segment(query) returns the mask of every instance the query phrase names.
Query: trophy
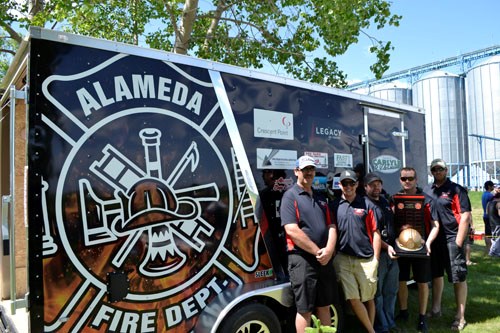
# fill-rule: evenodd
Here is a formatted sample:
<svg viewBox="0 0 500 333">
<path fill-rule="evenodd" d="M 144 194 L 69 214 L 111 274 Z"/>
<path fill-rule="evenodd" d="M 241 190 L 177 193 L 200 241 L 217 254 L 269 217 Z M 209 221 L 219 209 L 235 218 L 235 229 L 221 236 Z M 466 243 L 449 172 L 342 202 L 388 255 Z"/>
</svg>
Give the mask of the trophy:
<svg viewBox="0 0 500 333">
<path fill-rule="evenodd" d="M 397 255 L 403 257 L 417 257 L 428 258 L 425 243 L 429 232 L 426 228 L 425 221 L 425 199 L 424 195 L 394 195 L 393 197 L 395 208 L 395 225 L 396 233 L 395 250 Z"/>
</svg>

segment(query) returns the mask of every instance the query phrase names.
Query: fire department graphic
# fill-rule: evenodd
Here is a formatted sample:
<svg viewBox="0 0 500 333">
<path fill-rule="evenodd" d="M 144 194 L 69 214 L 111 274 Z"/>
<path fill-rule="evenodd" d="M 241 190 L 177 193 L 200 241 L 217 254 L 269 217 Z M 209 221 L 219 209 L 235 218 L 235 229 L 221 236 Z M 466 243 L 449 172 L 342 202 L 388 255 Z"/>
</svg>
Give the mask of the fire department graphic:
<svg viewBox="0 0 500 333">
<path fill-rule="evenodd" d="M 55 108 L 41 116 L 41 124 L 51 142 L 46 148 L 50 163 L 41 166 L 43 223 L 44 331 L 87 332 L 133 332 L 190 331 L 208 302 L 230 287 L 271 275 L 269 257 L 259 254 L 260 229 L 254 218 L 254 213 L 234 150 L 230 143 L 222 114 L 211 83 L 204 71 L 201 79 L 173 64 L 149 60 L 157 72 L 126 75 L 134 61 L 133 57 L 118 55 L 87 70 L 71 75 L 52 75 L 45 78 L 43 96 Z M 76 107 L 67 97 L 72 95 L 80 102 Z M 166 77 L 172 89 L 164 88 Z M 104 88 L 111 83 L 115 85 L 111 89 Z"/>
</svg>

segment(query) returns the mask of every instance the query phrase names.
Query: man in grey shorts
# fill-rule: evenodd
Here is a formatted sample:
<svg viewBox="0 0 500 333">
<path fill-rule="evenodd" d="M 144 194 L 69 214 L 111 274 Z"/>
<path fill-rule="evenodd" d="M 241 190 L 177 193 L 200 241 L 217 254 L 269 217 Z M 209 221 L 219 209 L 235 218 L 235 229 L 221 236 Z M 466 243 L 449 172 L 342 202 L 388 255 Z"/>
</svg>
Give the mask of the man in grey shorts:
<svg viewBox="0 0 500 333">
<path fill-rule="evenodd" d="M 471 205 L 466 190 L 461 186 L 451 181 L 447 176 L 448 170 L 446 162 L 441 159 L 436 159 L 431 162 L 430 169 L 435 181 L 425 187 L 424 192 L 431 197 L 431 209 L 434 215 L 439 221 L 440 232 L 432 246 L 431 260 L 433 280 L 432 305 L 431 316 L 440 315 L 441 311 L 441 301 L 444 284 L 444 270 L 446 270 L 449 282 L 454 284 L 456 307 L 455 318 L 451 325 L 451 329 L 455 331 L 463 330 L 467 323 L 465 319 L 465 311 L 467 296 L 467 269 L 465 251 L 465 246 L 471 220 Z"/>
</svg>

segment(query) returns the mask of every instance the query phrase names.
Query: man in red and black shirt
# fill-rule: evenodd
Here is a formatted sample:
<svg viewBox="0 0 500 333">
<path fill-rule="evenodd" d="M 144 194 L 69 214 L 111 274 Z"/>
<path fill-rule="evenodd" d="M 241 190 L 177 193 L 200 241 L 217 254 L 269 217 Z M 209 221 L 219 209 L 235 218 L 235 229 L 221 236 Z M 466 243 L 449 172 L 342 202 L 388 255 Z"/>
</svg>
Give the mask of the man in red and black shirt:
<svg viewBox="0 0 500 333">
<path fill-rule="evenodd" d="M 402 320 L 407 321 L 409 317 L 408 308 L 408 292 L 407 281 L 411 280 L 411 274 L 417 284 L 419 305 L 418 309 L 419 313 L 417 331 L 426 333 L 428 331 L 426 317 L 429 289 L 428 283 L 431 282 L 432 277 L 431 270 L 431 263 L 429 257 L 399 257 L 398 262 L 400 271 L 399 274 L 399 288 L 398 295 L 400 310 L 397 318 Z M 417 174 L 415 169 L 411 167 L 403 167 L 400 171 L 400 176 L 401 190 L 395 196 L 424 197 L 424 221 L 418 221 L 424 223 L 427 255 L 431 256 L 431 245 L 436 238 L 439 232 L 439 223 L 431 217 L 430 204 L 431 199 L 427 196 L 424 196 L 422 189 L 417 186 Z"/>
<path fill-rule="evenodd" d="M 312 189 L 315 173 L 315 160 L 308 156 L 301 156 L 296 163 L 295 174 L 298 182 L 284 193 L 282 200 L 280 210 L 281 219 L 286 235 L 288 255 L 288 269 L 297 311 L 295 322 L 297 332 L 302 333 L 310 323 L 312 313 L 315 308 L 322 325 L 331 326 L 330 305 L 335 303 L 337 295 L 336 277 L 332 262 L 335 250 L 335 245 L 337 237 L 336 226 L 331 222 L 329 209 L 325 197 Z"/>
<path fill-rule="evenodd" d="M 377 271 L 381 248 L 381 237 L 378 229 L 376 216 L 378 208 L 369 200 L 355 193 L 358 185 L 356 174 L 350 170 L 344 170 L 340 176 L 340 185 L 342 192 L 341 197 L 332 203 L 332 216 L 338 230 L 337 255 L 334 261 L 334 265 L 345 295 L 345 299 L 349 302 L 355 314 L 368 332 L 374 332 L 375 310 L 375 304 L 374 299 L 377 288 Z"/>
<path fill-rule="evenodd" d="M 466 326 L 465 315 L 465 307 L 467 296 L 467 284 L 466 280 L 467 270 L 465 251 L 465 243 L 468 236 L 469 226 L 471 222 L 471 205 L 466 190 L 461 186 L 451 181 L 447 176 L 448 169 L 445 161 L 441 159 L 436 159 L 431 162 L 430 168 L 435 182 L 430 184 L 423 191 L 432 198 L 431 205 L 432 215 L 438 219 L 440 231 L 438 236 L 432 245 L 431 260 L 433 280 L 433 300 L 430 316 L 441 315 L 441 298 L 444 285 L 443 278 L 446 269 L 449 282 L 453 283 L 457 308 L 455 318 L 451 326 L 452 330 L 461 330 Z"/>
</svg>

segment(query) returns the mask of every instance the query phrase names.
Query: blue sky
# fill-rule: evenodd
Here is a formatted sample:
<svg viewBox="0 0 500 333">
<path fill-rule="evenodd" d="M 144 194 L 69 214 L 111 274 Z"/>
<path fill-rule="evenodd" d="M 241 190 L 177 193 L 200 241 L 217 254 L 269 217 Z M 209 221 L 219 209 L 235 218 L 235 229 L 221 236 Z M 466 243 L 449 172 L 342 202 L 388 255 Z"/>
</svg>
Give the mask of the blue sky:
<svg viewBox="0 0 500 333">
<path fill-rule="evenodd" d="M 392 27 L 381 30 L 369 30 L 378 40 L 391 41 L 395 49 L 391 53 L 390 69 L 385 73 L 388 74 L 433 62 L 496 45 L 500 45 L 500 0 L 392 0 L 391 12 L 403 16 L 399 27 Z M 367 51 L 371 44 L 368 38 L 361 36 L 359 42 L 349 48 L 346 54 L 336 59 L 340 67 L 348 76 L 348 82 L 362 81 L 374 78 L 369 68 L 376 58 Z"/>
</svg>

